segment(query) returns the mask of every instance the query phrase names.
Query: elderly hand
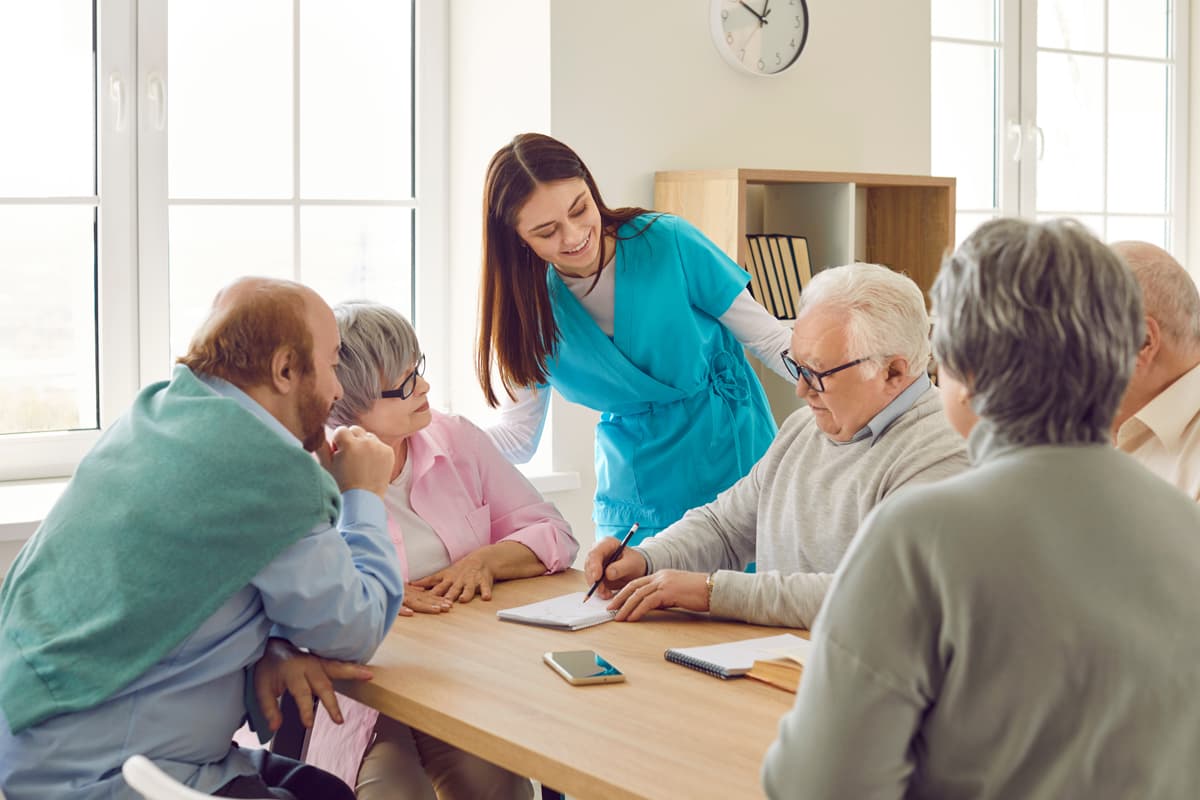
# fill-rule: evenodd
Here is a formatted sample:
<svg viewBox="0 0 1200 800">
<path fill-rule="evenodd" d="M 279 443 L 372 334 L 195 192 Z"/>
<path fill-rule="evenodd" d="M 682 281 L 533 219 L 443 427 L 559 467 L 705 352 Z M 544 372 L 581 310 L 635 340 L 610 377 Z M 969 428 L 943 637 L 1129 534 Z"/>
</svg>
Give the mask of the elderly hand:
<svg viewBox="0 0 1200 800">
<path fill-rule="evenodd" d="M 395 455 L 392 448 L 364 429 L 356 425 L 339 427 L 333 432 L 330 442 L 317 450 L 318 458 L 335 479 L 341 492 L 357 489 L 365 489 L 383 497 L 390 482 Z"/>
<path fill-rule="evenodd" d="M 616 621 L 637 621 L 653 609 L 672 607 L 695 611 L 709 611 L 709 601 L 706 574 L 674 570 L 663 570 L 627 583 L 607 607 L 617 612 Z"/>
<path fill-rule="evenodd" d="M 451 601 L 468 602 L 478 593 L 482 600 L 491 600 L 493 583 L 497 580 L 493 570 L 485 557 L 477 551 L 469 554 L 457 562 L 433 574 L 413 582 L 417 586 L 428 589 L 434 594 L 442 596 Z"/>
<path fill-rule="evenodd" d="M 647 569 L 645 558 L 630 547 L 626 547 L 619 558 L 608 566 L 604 571 L 604 579 L 596 593 L 603 599 L 611 599 L 616 591 L 632 580 L 646 575 Z M 622 545 L 619 540 L 611 537 L 606 537 L 595 545 L 586 557 L 584 568 L 585 578 L 590 584 L 601 578 L 601 567 L 605 559 Z"/>
<path fill-rule="evenodd" d="M 271 731 L 276 731 L 283 722 L 277 699 L 286 691 L 291 693 L 297 704 L 301 720 L 306 728 L 311 728 L 314 722 L 313 694 L 317 695 L 333 720 L 340 725 L 343 720 L 331 681 L 338 679 L 369 680 L 373 677 L 371 671 L 362 665 L 322 658 L 301 652 L 285 639 L 270 638 L 265 653 L 256 665 L 254 671 L 254 689 L 260 708 L 267 720 Z"/>
<path fill-rule="evenodd" d="M 453 607 L 453 602 L 445 597 L 441 596 L 414 583 L 406 583 L 404 591 L 403 607 L 399 613 L 403 616 L 411 616 L 415 613 L 426 613 L 435 614 L 448 611 Z"/>
</svg>

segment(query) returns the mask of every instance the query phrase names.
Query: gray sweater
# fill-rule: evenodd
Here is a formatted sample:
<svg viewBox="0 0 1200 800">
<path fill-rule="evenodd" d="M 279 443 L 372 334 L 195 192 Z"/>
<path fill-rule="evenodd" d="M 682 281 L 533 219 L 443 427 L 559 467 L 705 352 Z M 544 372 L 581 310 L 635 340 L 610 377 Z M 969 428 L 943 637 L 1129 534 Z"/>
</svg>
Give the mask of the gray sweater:
<svg viewBox="0 0 1200 800">
<path fill-rule="evenodd" d="M 921 487 L 886 502 L 870 517 L 844 561 L 816 627 L 796 706 L 784 719 L 763 768 L 770 798 L 1046 798 L 1196 798 L 1200 785 L 1200 511 L 1190 499 L 1108 445 L 1012 447 L 990 439 L 987 423 L 981 422 L 968 440 L 976 469 L 936 485 Z"/>
<path fill-rule="evenodd" d="M 704 572 L 717 570 L 711 604 L 712 614 L 767 625 L 808 627 L 819 609 L 838 565 L 866 516 L 878 503 L 902 487 L 955 475 L 967 468 L 964 442 L 946 420 L 936 386 L 930 388 L 875 441 L 869 438 L 849 444 L 835 444 L 815 424 L 811 410 L 805 407 L 789 416 L 769 449 L 747 475 L 705 506 L 690 510 L 683 518 L 637 548 L 646 558 L 651 571 L 670 568 Z M 752 561 L 757 561 L 757 575 L 741 572 Z"/>
</svg>

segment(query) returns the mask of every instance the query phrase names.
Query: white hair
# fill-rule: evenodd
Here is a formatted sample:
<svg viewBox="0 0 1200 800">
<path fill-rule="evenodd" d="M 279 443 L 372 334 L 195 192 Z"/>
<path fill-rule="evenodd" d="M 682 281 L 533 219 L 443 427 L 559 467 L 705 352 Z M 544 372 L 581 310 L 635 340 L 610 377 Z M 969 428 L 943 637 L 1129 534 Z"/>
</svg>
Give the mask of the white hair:
<svg viewBox="0 0 1200 800">
<path fill-rule="evenodd" d="M 910 277 L 880 265 L 867 263 L 855 263 L 819 271 L 800 296 L 800 311 L 817 305 L 844 311 L 847 315 L 846 327 L 850 358 L 870 358 L 871 365 L 865 367 L 876 370 L 886 357 L 901 357 L 907 360 L 909 376 L 917 376 L 928 370 L 931 354 L 929 337 L 930 322 L 921 290 Z"/>
</svg>

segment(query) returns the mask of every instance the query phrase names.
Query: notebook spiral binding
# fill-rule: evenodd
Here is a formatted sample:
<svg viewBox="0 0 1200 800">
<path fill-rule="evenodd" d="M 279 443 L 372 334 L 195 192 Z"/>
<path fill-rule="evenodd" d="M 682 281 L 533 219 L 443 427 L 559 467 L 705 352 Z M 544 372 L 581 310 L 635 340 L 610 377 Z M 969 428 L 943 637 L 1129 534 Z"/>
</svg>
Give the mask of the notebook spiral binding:
<svg viewBox="0 0 1200 800">
<path fill-rule="evenodd" d="M 727 680 L 733 677 L 722 667 L 707 661 L 669 650 L 664 653 L 666 660 Z"/>
</svg>

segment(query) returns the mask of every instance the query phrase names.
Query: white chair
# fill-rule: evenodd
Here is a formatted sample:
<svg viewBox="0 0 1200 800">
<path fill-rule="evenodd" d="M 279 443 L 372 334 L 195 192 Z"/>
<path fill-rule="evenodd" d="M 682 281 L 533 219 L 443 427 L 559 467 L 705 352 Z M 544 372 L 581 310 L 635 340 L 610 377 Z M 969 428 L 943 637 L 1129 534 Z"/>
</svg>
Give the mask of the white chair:
<svg viewBox="0 0 1200 800">
<path fill-rule="evenodd" d="M 123 776 L 128 785 L 148 800 L 211 800 L 211 796 L 196 791 L 180 783 L 157 767 L 152 761 L 141 755 L 134 755 L 125 761 L 122 768 Z"/>
</svg>

